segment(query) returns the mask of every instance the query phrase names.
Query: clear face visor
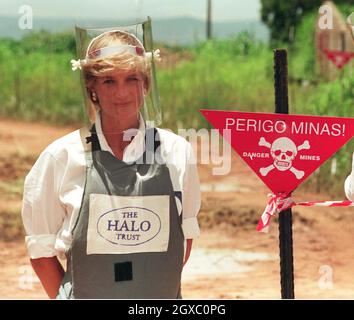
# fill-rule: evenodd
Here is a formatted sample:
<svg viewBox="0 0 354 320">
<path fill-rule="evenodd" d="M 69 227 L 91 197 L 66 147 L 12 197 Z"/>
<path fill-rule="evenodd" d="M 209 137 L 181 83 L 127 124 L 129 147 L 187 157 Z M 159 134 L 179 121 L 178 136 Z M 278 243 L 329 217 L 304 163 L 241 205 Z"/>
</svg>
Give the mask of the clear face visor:
<svg viewBox="0 0 354 320">
<path fill-rule="evenodd" d="M 159 50 L 154 50 L 151 25 L 150 19 L 145 22 L 129 26 L 99 29 L 89 29 L 76 26 L 76 40 L 78 60 L 72 60 L 72 70 L 80 70 L 81 85 L 84 98 L 85 114 L 85 125 L 90 126 L 94 121 L 104 134 L 121 134 L 130 129 L 140 128 L 147 123 L 151 126 L 157 126 L 161 124 L 161 113 L 159 105 L 154 61 L 159 59 Z"/>
</svg>

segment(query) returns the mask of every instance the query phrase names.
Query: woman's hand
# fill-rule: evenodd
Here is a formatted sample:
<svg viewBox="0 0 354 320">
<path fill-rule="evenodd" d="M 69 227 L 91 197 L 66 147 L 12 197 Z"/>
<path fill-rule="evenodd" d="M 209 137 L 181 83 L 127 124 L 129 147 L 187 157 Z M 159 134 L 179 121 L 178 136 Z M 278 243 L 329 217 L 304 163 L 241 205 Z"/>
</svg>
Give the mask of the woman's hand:
<svg viewBox="0 0 354 320">
<path fill-rule="evenodd" d="M 57 257 L 51 257 L 47 258 L 30 259 L 32 267 L 39 278 L 44 288 L 50 299 L 55 299 L 57 295 L 59 290 L 60 284 L 64 276 L 65 272 L 62 266 Z"/>
<path fill-rule="evenodd" d="M 193 239 L 189 239 L 185 240 L 187 241 L 187 246 L 185 255 L 183 263 L 183 267 L 184 267 L 188 260 L 191 252 Z"/>
</svg>

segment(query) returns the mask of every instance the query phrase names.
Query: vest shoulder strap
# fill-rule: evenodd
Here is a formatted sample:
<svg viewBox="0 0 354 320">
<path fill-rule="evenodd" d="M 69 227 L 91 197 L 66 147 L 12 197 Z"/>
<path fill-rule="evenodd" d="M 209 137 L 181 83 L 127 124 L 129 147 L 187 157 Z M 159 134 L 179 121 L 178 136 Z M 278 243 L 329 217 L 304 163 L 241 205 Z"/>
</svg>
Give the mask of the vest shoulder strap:
<svg viewBox="0 0 354 320">
<path fill-rule="evenodd" d="M 88 143 L 86 139 L 86 138 L 91 136 L 91 133 L 87 127 L 86 126 L 81 128 L 80 129 L 80 135 L 82 144 L 84 148 L 85 152 L 90 152 L 91 150 L 91 143 Z"/>
</svg>

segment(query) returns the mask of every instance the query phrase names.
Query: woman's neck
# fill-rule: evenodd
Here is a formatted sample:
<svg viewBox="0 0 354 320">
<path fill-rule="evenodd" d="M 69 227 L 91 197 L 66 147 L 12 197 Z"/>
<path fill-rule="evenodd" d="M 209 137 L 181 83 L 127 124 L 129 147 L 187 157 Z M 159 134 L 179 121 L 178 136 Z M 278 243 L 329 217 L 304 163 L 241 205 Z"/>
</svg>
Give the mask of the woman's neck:
<svg viewBox="0 0 354 320">
<path fill-rule="evenodd" d="M 105 117 L 104 115 L 101 115 L 101 121 L 102 131 L 110 148 L 111 148 L 114 154 L 117 158 L 122 159 L 124 150 L 129 144 L 135 134 L 125 134 L 125 131 L 129 129 L 139 129 L 139 120 L 136 118 L 123 124 L 117 123 L 114 118 Z"/>
</svg>

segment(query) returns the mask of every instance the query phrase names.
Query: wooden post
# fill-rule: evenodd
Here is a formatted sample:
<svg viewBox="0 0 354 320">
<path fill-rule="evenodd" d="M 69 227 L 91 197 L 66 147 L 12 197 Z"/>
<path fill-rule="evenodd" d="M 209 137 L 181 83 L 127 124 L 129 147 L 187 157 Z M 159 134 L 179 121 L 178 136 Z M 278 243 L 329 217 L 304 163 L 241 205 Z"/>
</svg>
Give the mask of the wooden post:
<svg viewBox="0 0 354 320">
<path fill-rule="evenodd" d="M 212 17 L 211 19 L 212 14 L 212 10 L 211 5 L 212 7 L 211 0 L 207 0 L 207 21 L 206 32 L 207 40 L 211 39 L 212 37 L 212 28 L 211 23 Z"/>
<path fill-rule="evenodd" d="M 292 228 L 292 211 L 291 208 L 283 211 L 279 214 L 279 239 L 280 259 L 281 293 L 282 299 L 294 299 L 294 286 L 293 263 L 293 251 Z M 288 100 L 288 85 L 287 52 L 285 49 L 276 49 L 274 52 L 274 74 L 275 96 L 275 113 L 287 114 L 289 113 Z"/>
</svg>

